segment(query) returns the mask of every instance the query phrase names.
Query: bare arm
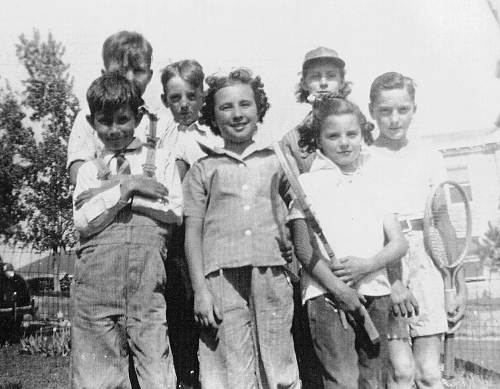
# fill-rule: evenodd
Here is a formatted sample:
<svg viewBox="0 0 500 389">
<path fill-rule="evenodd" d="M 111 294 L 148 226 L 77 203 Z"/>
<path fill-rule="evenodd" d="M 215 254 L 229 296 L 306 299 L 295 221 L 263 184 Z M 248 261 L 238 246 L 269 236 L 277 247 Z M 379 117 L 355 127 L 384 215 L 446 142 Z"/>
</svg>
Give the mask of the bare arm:
<svg viewBox="0 0 500 389">
<path fill-rule="evenodd" d="M 383 219 L 383 225 L 385 234 L 387 238 L 387 244 L 377 253 L 373 257 L 367 258 L 362 258 L 351 256 L 340 259 L 340 265 L 333 268 L 335 274 L 346 283 L 356 283 L 368 274 L 384 268 L 389 264 L 395 261 L 399 261 L 404 256 L 408 249 L 408 245 L 404 237 L 399 224 L 394 214 L 386 214 Z"/>
<path fill-rule="evenodd" d="M 194 312 L 195 320 L 200 324 L 206 327 L 211 327 L 215 329 L 218 327 L 218 323 L 222 320 L 221 313 L 216 305 L 213 297 L 206 284 L 203 268 L 202 237 L 203 219 L 195 217 L 185 217 L 185 252 L 190 276 L 194 293 Z"/>
</svg>

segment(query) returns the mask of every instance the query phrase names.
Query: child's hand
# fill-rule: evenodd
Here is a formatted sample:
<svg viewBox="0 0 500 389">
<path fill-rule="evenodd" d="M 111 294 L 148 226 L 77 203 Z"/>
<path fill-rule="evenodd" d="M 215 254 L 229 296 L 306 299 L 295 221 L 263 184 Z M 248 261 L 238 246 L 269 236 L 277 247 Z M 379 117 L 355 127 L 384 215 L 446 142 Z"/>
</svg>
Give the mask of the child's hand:
<svg viewBox="0 0 500 389">
<path fill-rule="evenodd" d="M 122 182 L 122 186 L 124 187 L 124 191 L 127 195 L 127 197 L 131 197 L 133 195 L 138 195 L 153 199 L 153 200 L 157 199 L 162 200 L 166 202 L 168 201 L 168 189 L 162 184 L 157 181 L 153 178 L 146 177 L 142 176 L 127 176 Z"/>
<path fill-rule="evenodd" d="M 340 278 L 344 282 L 348 285 L 351 286 L 359 281 L 370 272 L 370 269 L 366 259 L 352 256 L 348 256 L 340 259 L 340 264 L 337 266 L 330 266 L 336 276 Z"/>
<path fill-rule="evenodd" d="M 447 332 L 453 333 L 458 329 L 465 314 L 467 296 L 466 293 L 462 293 L 458 292 L 452 301 L 447 313 L 448 321 L 450 328 Z"/>
<path fill-rule="evenodd" d="M 351 313 L 357 313 L 361 307 L 362 303 L 362 299 L 364 299 L 356 290 L 344 284 L 340 286 L 340 288 L 336 291 L 334 296 L 335 300 L 339 307 L 341 309 L 346 312 Z"/>
<path fill-rule="evenodd" d="M 418 304 L 415 298 L 408 288 L 405 287 L 399 279 L 393 283 L 391 292 L 392 308 L 392 312 L 394 316 L 411 317 L 419 314 L 419 309 Z"/>
<path fill-rule="evenodd" d="M 214 301 L 211 293 L 206 289 L 195 293 L 194 304 L 194 313 L 195 321 L 201 325 L 205 327 L 210 327 L 217 330 L 219 324 L 222 320 L 222 315 L 219 310 Z"/>
<path fill-rule="evenodd" d="M 278 242 L 281 253 L 281 255 L 286 262 L 288 263 L 292 262 L 293 258 L 293 247 L 288 240 L 284 240 L 277 238 L 276 238 Z"/>
</svg>

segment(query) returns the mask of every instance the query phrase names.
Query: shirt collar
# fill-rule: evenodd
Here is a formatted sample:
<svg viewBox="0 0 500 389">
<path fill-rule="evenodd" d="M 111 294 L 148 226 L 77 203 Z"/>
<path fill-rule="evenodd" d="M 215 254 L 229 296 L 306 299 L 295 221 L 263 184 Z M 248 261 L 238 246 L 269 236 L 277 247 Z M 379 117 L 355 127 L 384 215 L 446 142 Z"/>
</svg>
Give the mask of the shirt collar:
<svg viewBox="0 0 500 389">
<path fill-rule="evenodd" d="M 316 155 L 313 161 L 311 167 L 310 172 L 318 171 L 323 170 L 332 170 L 341 175 L 345 175 L 336 164 L 327 157 L 318 149 L 315 151 Z M 367 151 L 362 151 L 358 159 L 359 163 L 358 172 L 361 172 L 367 161 L 370 157 L 370 153 Z"/>
<path fill-rule="evenodd" d="M 134 137 L 132 141 L 122 150 L 121 151 L 126 154 L 127 153 L 135 153 L 140 151 L 143 145 L 143 143 L 139 138 L 135 137 Z M 103 158 L 105 162 L 109 162 L 119 151 L 104 150 L 103 157 Z"/>
<path fill-rule="evenodd" d="M 274 150 L 272 145 L 260 142 L 254 142 L 240 155 L 225 149 L 221 147 L 215 146 L 212 147 L 199 142 L 198 143 L 203 151 L 208 155 L 214 154 L 217 155 L 225 155 L 231 158 L 239 161 L 243 161 L 247 158 L 251 156 L 252 154 L 266 150 Z"/>
<path fill-rule="evenodd" d="M 199 133 L 204 135 L 207 132 L 205 127 L 203 126 L 198 125 L 198 123 L 199 122 L 195 121 L 194 122 L 187 126 L 182 124 L 178 124 L 177 127 L 178 131 L 182 132 L 195 131 L 199 132 Z"/>
</svg>

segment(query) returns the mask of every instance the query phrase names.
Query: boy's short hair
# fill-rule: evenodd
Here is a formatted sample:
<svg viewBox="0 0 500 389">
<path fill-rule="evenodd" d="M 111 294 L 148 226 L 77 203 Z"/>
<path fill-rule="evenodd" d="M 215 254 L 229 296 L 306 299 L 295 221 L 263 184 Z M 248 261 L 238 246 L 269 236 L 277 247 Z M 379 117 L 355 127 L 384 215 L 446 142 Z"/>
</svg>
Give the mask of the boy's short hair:
<svg viewBox="0 0 500 389">
<path fill-rule="evenodd" d="M 367 145 L 373 144 L 373 139 L 372 132 L 374 128 L 373 123 L 369 122 L 356 104 L 346 99 L 335 97 L 331 95 L 319 99 L 314 102 L 313 109 L 313 119 L 311 125 L 305 125 L 299 128 L 299 147 L 303 148 L 306 152 L 314 152 L 318 147 L 318 140 L 320 135 L 321 125 L 326 118 L 331 115 L 340 115 L 351 114 L 356 116 L 360 126 L 363 139 Z"/>
<path fill-rule="evenodd" d="M 401 74 L 397 72 L 387 72 L 383 74 L 376 77 L 371 86 L 370 91 L 370 104 L 374 104 L 377 98 L 383 90 L 406 89 L 413 102 L 415 102 L 416 84 L 414 80 Z"/>
<path fill-rule="evenodd" d="M 125 105 L 130 107 L 134 115 L 138 115 L 139 109 L 144 103 L 138 86 L 128 80 L 123 76 L 115 72 L 113 73 L 106 73 L 92 82 L 87 92 L 86 96 L 89 107 L 91 117 L 93 118 L 95 113 L 103 111 L 114 111 Z"/>
<path fill-rule="evenodd" d="M 121 64 L 125 62 L 135 62 L 141 59 L 145 60 L 149 67 L 151 66 L 152 58 L 152 46 L 140 33 L 128 31 L 120 31 L 108 37 L 103 44 L 102 53 L 103 62 L 106 69 L 113 59 Z"/>
<path fill-rule="evenodd" d="M 270 106 L 268 99 L 264 90 L 264 85 L 259 76 L 253 77 L 252 73 L 249 69 L 243 68 L 232 70 L 228 75 L 214 75 L 207 77 L 206 81 L 208 88 L 204 103 L 201 109 L 201 116 L 199 120 L 200 123 L 209 126 L 215 135 L 220 135 L 220 131 L 215 122 L 215 101 L 214 97 L 216 92 L 222 88 L 237 84 L 243 84 L 250 85 L 253 91 L 258 115 L 258 122 L 262 122 L 265 115 Z"/>
<path fill-rule="evenodd" d="M 303 60 L 301 76 L 301 81 L 304 79 L 311 65 L 322 62 L 330 62 L 335 68 L 339 69 L 343 84 L 339 89 L 338 93 L 338 97 L 345 98 L 351 93 L 351 82 L 345 82 L 345 62 L 334 49 L 323 47 L 318 47 L 306 53 Z M 309 95 L 309 92 L 302 87 L 302 82 L 299 82 L 295 92 L 298 102 L 302 103 L 306 102 Z"/>
<path fill-rule="evenodd" d="M 203 85 L 204 75 L 202 66 L 196 60 L 188 59 L 178 61 L 168 65 L 162 70 L 161 77 L 161 82 L 163 86 L 164 92 L 166 92 L 168 82 L 172 78 L 178 76 L 186 82 L 190 84 L 193 88 L 203 90 Z"/>
</svg>

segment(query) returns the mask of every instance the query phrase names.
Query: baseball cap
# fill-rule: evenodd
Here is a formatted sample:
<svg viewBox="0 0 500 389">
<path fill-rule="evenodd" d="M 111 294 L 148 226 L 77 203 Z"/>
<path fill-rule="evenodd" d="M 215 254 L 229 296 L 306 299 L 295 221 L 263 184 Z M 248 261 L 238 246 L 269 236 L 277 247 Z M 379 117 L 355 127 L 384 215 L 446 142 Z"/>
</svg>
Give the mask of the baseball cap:
<svg viewBox="0 0 500 389">
<path fill-rule="evenodd" d="M 333 62 L 335 62 L 338 67 L 345 68 L 345 62 L 340 57 L 338 53 L 334 50 L 329 48 L 323 47 L 318 47 L 306 53 L 303 63 L 302 67 L 302 71 L 304 71 L 307 65 L 310 61 L 322 58 L 329 59 Z"/>
</svg>

